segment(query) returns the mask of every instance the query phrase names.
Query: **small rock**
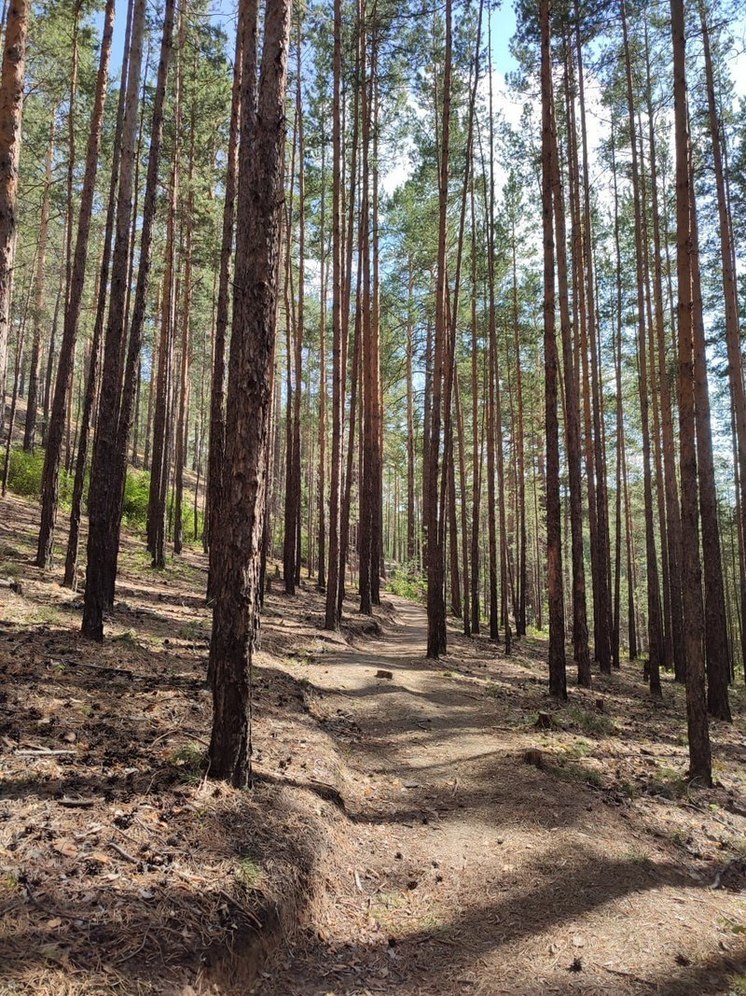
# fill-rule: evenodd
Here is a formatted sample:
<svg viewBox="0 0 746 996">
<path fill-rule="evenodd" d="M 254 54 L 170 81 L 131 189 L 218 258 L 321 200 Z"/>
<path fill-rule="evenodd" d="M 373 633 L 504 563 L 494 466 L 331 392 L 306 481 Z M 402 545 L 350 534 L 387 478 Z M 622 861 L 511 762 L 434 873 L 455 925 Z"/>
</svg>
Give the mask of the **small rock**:
<svg viewBox="0 0 746 996">
<path fill-rule="evenodd" d="M 387 670 L 383 669 L 379 669 L 376 673 L 376 678 L 392 680 L 393 679 L 393 675 L 392 671 Z"/>
</svg>

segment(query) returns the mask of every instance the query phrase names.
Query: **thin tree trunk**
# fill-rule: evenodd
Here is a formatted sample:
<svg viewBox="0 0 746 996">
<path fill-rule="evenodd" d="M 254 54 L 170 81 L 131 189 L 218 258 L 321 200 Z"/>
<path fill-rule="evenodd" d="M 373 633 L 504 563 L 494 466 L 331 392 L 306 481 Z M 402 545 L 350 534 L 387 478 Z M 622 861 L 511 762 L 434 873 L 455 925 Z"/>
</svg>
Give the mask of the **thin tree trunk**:
<svg viewBox="0 0 746 996">
<path fill-rule="evenodd" d="M 646 556 L 648 600 L 648 643 L 650 692 L 655 695 L 661 695 L 660 676 L 659 672 L 663 653 L 663 639 L 657 553 L 655 544 L 650 443 L 648 373 L 645 320 L 644 279 L 644 263 L 642 247 L 642 214 L 632 80 L 632 74 L 627 27 L 625 0 L 621 0 L 622 23 L 625 55 L 628 115 L 632 161 L 632 176 L 635 218 L 635 244 L 637 291 L 639 390 L 640 398 L 643 459 L 643 477 L 645 516 Z"/>
<path fill-rule="evenodd" d="M 107 0 L 95 92 L 89 132 L 77 233 L 73 258 L 69 291 L 64 314 L 64 323 L 48 432 L 42 483 L 42 509 L 36 561 L 38 567 L 50 567 L 53 559 L 54 534 L 59 498 L 58 488 L 64 418 L 68 397 L 72 387 L 74 359 L 88 256 L 88 247 L 108 80 L 115 14 L 115 0 Z M 108 260 L 112 227 L 108 211 L 104 253 Z M 79 453 L 84 432 L 87 440 L 87 428 L 80 424 Z M 105 299 L 107 282 L 105 278 L 99 292 Z M 90 419 L 90 412 L 83 403 L 83 420 Z"/>
<path fill-rule="evenodd" d="M 42 197 L 38 244 L 36 259 L 35 292 L 35 301 L 33 311 L 33 325 L 26 416 L 24 428 L 23 449 L 27 452 L 33 452 L 35 442 L 41 362 L 41 342 L 45 293 L 46 258 L 54 150 L 55 141 L 56 109 L 53 107 L 45 169 L 44 191 Z"/>
<path fill-rule="evenodd" d="M 739 321 L 739 307 L 732 224 L 724 164 L 724 151 L 725 135 L 721 125 L 716 102 L 714 74 L 706 7 L 704 1 L 700 0 L 699 8 L 703 39 L 709 124 L 716 183 L 728 365 L 728 374 L 734 424 L 735 463 L 737 464 L 739 516 L 740 564 L 746 564 L 746 466 L 746 401 Z M 742 580 L 739 589 L 741 617 L 742 663 L 746 659 L 746 584 Z"/>
<path fill-rule="evenodd" d="M 436 659 L 445 652 L 447 643 L 444 592 L 444 552 L 440 539 L 440 526 L 438 514 L 438 488 L 441 441 L 442 399 L 444 364 L 448 338 L 446 289 L 447 285 L 447 224 L 452 53 L 452 0 L 446 0 L 445 17 L 445 58 L 443 74 L 442 121 L 440 133 L 439 164 L 439 219 L 434 356 L 432 385 L 433 389 L 428 459 L 428 484 L 425 498 L 427 538 L 427 657 Z"/>
<path fill-rule="evenodd" d="M 706 350 L 700 270 L 699 240 L 692 156 L 689 148 L 689 188 L 691 243 L 690 264 L 691 270 L 696 440 L 700 510 L 703 548 L 706 552 L 704 560 L 705 634 L 705 654 L 707 678 L 707 700 L 709 714 L 728 723 L 732 721 L 728 697 L 728 690 L 731 668 L 722 562 L 722 556 L 712 440 L 711 413 L 706 363 Z"/>
<path fill-rule="evenodd" d="M 562 339 L 568 469 L 570 497 L 570 520 L 572 547 L 572 600 L 574 657 L 580 686 L 590 687 L 591 682 L 591 669 L 589 653 L 583 546 L 581 449 L 580 435 L 579 392 L 573 354 L 571 321 L 570 317 L 564 200 L 554 110 L 550 104 L 551 141 L 552 195 L 554 218 L 561 335 Z M 551 86 L 548 100 L 552 101 Z"/>
<path fill-rule="evenodd" d="M 23 91 L 27 35 L 30 6 L 29 0 L 11 0 L 6 19 L 2 66 L 0 78 L 0 399 L 3 407 L 0 422 L 4 421 L 5 374 L 7 365 L 12 279 L 15 251 L 16 217 L 16 203 L 18 184 L 18 167 L 22 137 Z"/>
<path fill-rule="evenodd" d="M 556 143 L 554 139 L 550 27 L 550 0 L 541 0 L 539 9 L 541 37 L 542 141 L 542 204 L 544 259 L 544 349 L 546 428 L 546 508 L 547 530 L 547 573 L 550 639 L 549 652 L 549 686 L 551 694 L 560 699 L 567 699 L 566 679 L 564 603 L 562 572 L 558 402 L 558 360 L 555 329 L 555 277 L 553 215 L 553 159 L 556 154 Z"/>
<path fill-rule="evenodd" d="M 235 206 L 238 163 L 238 141 L 245 27 L 242 19 L 245 12 L 245 4 L 239 4 L 235 46 L 232 98 L 228 142 L 219 275 L 211 390 L 210 429 L 208 464 L 208 487 L 206 527 L 209 558 L 207 597 L 209 602 L 215 596 L 215 569 L 212 538 L 220 528 L 225 440 L 225 378 L 226 336 L 229 317 L 231 264 L 234 234 Z"/>
<path fill-rule="evenodd" d="M 342 473 L 342 449 L 344 382 L 344 370 L 342 360 L 342 312 L 343 298 L 342 275 L 343 266 L 342 209 L 342 142 L 341 119 L 342 49 L 342 0 L 334 0 L 333 51 L 332 142 L 332 316 L 333 332 L 332 355 L 332 437 L 329 524 L 329 552 L 325 612 L 325 629 L 336 630 L 339 625 L 339 597 L 344 571 L 340 569 L 340 516 Z"/>
<path fill-rule="evenodd" d="M 74 589 L 77 584 L 77 562 L 82 501 L 85 482 L 88 452 L 88 439 L 98 395 L 98 363 L 105 322 L 112 244 L 119 207 L 118 191 L 125 112 L 129 87 L 127 83 L 132 52 L 131 38 L 134 18 L 134 0 L 129 0 L 125 32 L 124 49 L 114 141 L 103 250 L 96 296 L 97 304 L 85 389 L 77 453 L 64 577 L 63 584 Z M 136 69 L 139 76 L 139 61 Z"/>
</svg>

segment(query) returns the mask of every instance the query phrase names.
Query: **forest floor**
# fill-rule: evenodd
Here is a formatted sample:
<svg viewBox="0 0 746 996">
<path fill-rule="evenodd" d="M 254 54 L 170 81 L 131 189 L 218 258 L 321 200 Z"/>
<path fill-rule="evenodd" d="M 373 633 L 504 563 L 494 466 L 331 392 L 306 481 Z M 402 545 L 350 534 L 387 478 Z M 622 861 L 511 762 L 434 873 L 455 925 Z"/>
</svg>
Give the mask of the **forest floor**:
<svg viewBox="0 0 746 996">
<path fill-rule="evenodd" d="M 708 793 L 687 784 L 683 691 L 666 680 L 662 703 L 649 700 L 636 662 L 587 691 L 572 687 L 567 705 L 552 704 L 545 691 L 546 642 L 524 639 L 510 658 L 484 638 L 468 640 L 451 631 L 448 656 L 436 663 L 424 659 L 425 621 L 422 607 L 388 595 L 374 622 L 349 610 L 343 634 L 322 631 L 323 600 L 309 582 L 296 597 L 268 594 L 255 676 L 255 787 L 246 793 L 211 782 L 204 771 L 212 702 L 204 681 L 210 620 L 204 601 L 205 559 L 193 551 L 161 572 L 150 570 L 139 539 L 124 537 L 116 602 L 102 647 L 79 638 L 80 596 L 58 586 L 60 569 L 44 574 L 31 565 L 38 512 L 34 504 L 10 498 L 0 502 L 0 580 L 13 583 L 0 594 L 0 993 L 257 993 L 263 996 L 362 996 L 366 994 L 663 994 L 746 993 L 746 701 L 742 687 L 734 690 L 735 724 L 712 724 L 717 787 Z M 539 711 L 550 714 L 549 728 L 537 727 Z"/>
</svg>

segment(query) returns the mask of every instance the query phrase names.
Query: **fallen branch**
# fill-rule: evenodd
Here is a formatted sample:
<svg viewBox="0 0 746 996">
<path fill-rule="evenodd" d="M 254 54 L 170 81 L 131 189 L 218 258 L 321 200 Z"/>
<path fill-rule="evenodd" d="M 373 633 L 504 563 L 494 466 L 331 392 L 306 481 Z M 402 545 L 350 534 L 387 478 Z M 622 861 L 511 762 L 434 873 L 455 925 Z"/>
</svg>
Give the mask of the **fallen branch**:
<svg viewBox="0 0 746 996">
<path fill-rule="evenodd" d="M 188 737 L 192 739 L 206 747 L 209 747 L 209 741 L 201 737 L 195 732 L 191 730 L 179 728 L 174 728 L 161 734 L 152 741 L 148 748 L 151 749 L 159 742 L 171 736 L 178 735 Z"/>
<path fill-rule="evenodd" d="M 228 904 L 232 905 L 247 917 L 247 918 L 257 930 L 262 930 L 263 926 L 261 922 L 254 913 L 249 910 L 223 890 L 218 890 L 217 894 L 225 900 Z"/>
<path fill-rule="evenodd" d="M 135 675 L 131 670 L 117 667 L 92 663 L 79 660 L 65 659 L 66 660 L 50 663 L 60 663 L 66 666 L 71 666 L 87 668 L 113 674 L 119 674 L 131 678 L 136 678 L 143 680 L 146 676 Z"/>
<path fill-rule="evenodd" d="M 91 808 L 100 800 L 94 799 L 83 799 L 64 796 L 57 800 L 60 805 L 72 808 Z"/>
<path fill-rule="evenodd" d="M 647 986 L 651 985 L 650 980 L 637 975 L 631 972 L 620 969 L 616 969 L 607 965 L 602 965 L 599 967 L 612 974 L 633 979 Z"/>
<path fill-rule="evenodd" d="M 711 887 L 714 890 L 719 889 L 721 885 L 722 879 L 726 872 L 733 866 L 741 863 L 744 859 L 739 856 L 728 861 L 717 873 Z"/>
<path fill-rule="evenodd" d="M 36 749 L 22 749 L 14 751 L 14 755 L 20 757 L 41 757 L 67 755 L 74 755 L 78 752 L 68 749 L 59 749 L 55 750 L 42 748 Z"/>
<path fill-rule="evenodd" d="M 128 862 L 136 865 L 140 863 L 139 859 L 131 854 L 115 842 L 111 841 L 107 845 Z"/>
</svg>

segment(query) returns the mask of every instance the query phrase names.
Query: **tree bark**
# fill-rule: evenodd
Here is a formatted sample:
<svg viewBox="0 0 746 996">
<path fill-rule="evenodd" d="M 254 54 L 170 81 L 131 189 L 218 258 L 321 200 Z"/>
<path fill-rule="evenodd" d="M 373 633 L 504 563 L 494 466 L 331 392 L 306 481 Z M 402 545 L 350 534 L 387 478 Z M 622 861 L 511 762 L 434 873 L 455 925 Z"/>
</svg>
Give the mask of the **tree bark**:
<svg viewBox="0 0 746 996">
<path fill-rule="evenodd" d="M 12 0 L 7 13 L 0 84 L 0 398 L 3 407 L 0 423 L 4 421 L 4 400 L 10 320 L 10 309 L 15 248 L 16 218 L 16 203 L 18 184 L 18 167 L 22 137 L 23 91 L 28 23 L 30 8 L 29 0 Z"/>
<path fill-rule="evenodd" d="M 674 98 L 676 173 L 676 205 L 679 363 L 678 370 L 680 440 L 681 505 L 682 533 L 688 539 L 683 545 L 683 614 L 686 621 L 684 643 L 686 666 L 686 689 L 690 768 L 689 777 L 709 787 L 712 783 L 711 757 L 707 711 L 704 645 L 705 630 L 699 549 L 698 490 L 696 436 L 692 264 L 693 245 L 689 134 L 687 100 L 685 22 L 683 0 L 670 0 L 674 61 Z"/>
<path fill-rule="evenodd" d="M 539 8 L 541 39 L 542 143 L 542 205 L 544 260 L 544 358 L 545 372 L 547 570 L 550 639 L 549 650 L 549 688 L 552 695 L 562 700 L 567 699 L 565 649 L 565 631 L 561 539 L 561 514 L 559 468 L 558 379 L 558 360 L 555 327 L 555 274 L 553 216 L 553 157 L 557 153 L 554 139 L 550 26 L 550 0 L 541 0 Z"/>
<path fill-rule="evenodd" d="M 64 323 L 48 432 L 42 483 L 42 508 L 36 560 L 37 566 L 50 568 L 53 558 L 54 534 L 59 499 L 58 486 L 65 413 L 68 397 L 72 387 L 74 359 L 88 256 L 88 247 L 108 80 L 115 14 L 115 0 L 107 0 L 102 37 L 99 64 L 89 132 L 77 233 L 72 265 L 69 295 L 64 312 Z M 111 229 L 108 225 L 109 243 Z M 103 286 L 105 297 L 106 279 Z"/>
<path fill-rule="evenodd" d="M 570 315 L 564 198 L 551 86 L 549 90 L 551 131 L 550 140 L 553 144 L 550 160 L 552 172 L 552 199 L 554 216 L 560 320 L 563 360 L 563 376 L 565 399 L 567 457 L 570 497 L 570 521 L 572 552 L 572 601 L 574 658 L 580 686 L 591 687 L 591 669 L 589 652 L 583 545 L 581 443 L 580 434 L 579 389 L 573 353 L 572 332 Z"/>
<path fill-rule="evenodd" d="M 242 99 L 236 238 L 236 273 L 229 373 L 223 515 L 220 542 L 220 563 L 210 653 L 214 673 L 212 734 L 209 752 L 211 776 L 243 787 L 251 778 L 251 678 L 253 633 L 258 624 L 258 587 L 265 501 L 266 456 L 276 329 L 276 306 L 282 202 L 282 166 L 285 132 L 285 103 L 291 7 L 289 0 L 267 0 L 264 28 L 264 42 L 257 108 L 252 101 Z M 244 84 L 254 73 L 255 57 L 249 43 L 244 50 Z M 241 0 L 246 6 L 246 22 L 256 26 L 255 0 Z"/>
<path fill-rule="evenodd" d="M 628 114 L 632 162 L 632 174 L 635 220 L 635 245 L 637 288 L 638 348 L 639 385 L 642 431 L 643 467 L 648 605 L 648 632 L 649 674 L 650 692 L 655 695 L 661 695 L 660 676 L 660 666 L 663 654 L 663 637 L 657 554 L 655 542 L 650 440 L 648 370 L 645 321 L 644 266 L 642 243 L 642 214 L 632 78 L 625 0 L 621 0 L 621 8 L 625 62 Z"/>
</svg>

